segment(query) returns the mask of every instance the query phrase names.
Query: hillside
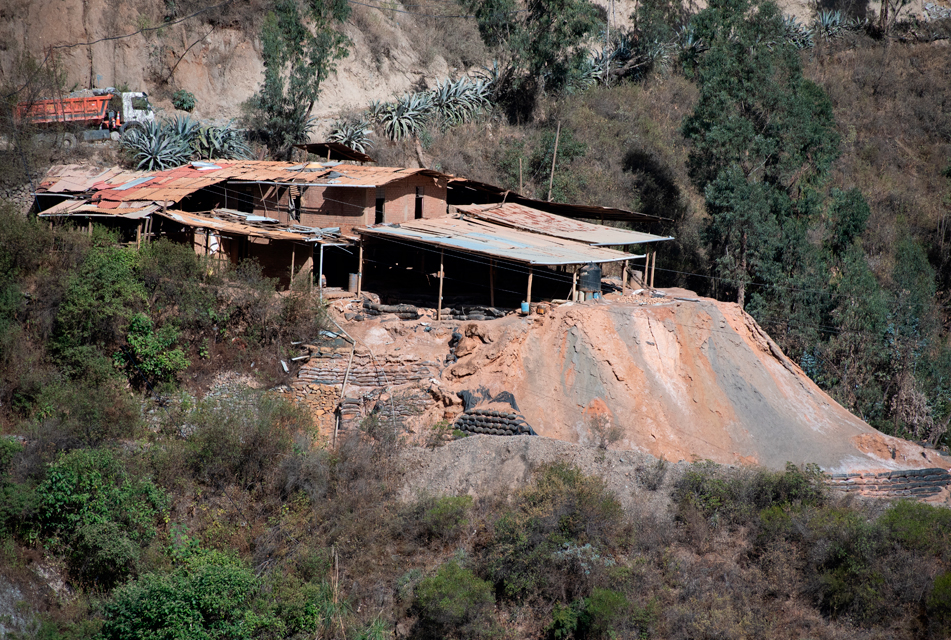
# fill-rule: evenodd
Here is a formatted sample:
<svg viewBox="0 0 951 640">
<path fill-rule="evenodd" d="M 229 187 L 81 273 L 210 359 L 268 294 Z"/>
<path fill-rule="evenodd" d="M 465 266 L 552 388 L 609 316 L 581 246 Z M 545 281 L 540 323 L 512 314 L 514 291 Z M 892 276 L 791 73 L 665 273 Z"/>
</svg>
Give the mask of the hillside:
<svg viewBox="0 0 951 640">
<path fill-rule="evenodd" d="M 386 638 L 581 640 L 939 639 L 951 637 L 951 45 L 951 19 L 878 24 L 879 3 L 780 2 L 810 30 L 751 0 L 679 2 L 544 0 L 528 11 L 520 0 L 421 0 L 417 3 L 154 0 L 9 0 L 0 7 L 0 186 L 0 306 L 0 638 L 39 640 L 177 638 L 382 640 Z M 343 6 L 353 10 L 339 28 L 353 44 L 321 86 L 312 138 L 322 139 L 337 118 L 351 118 L 381 166 L 426 166 L 552 201 L 606 205 L 660 217 L 647 231 L 674 238 L 656 245 L 657 289 L 581 303 L 545 300 L 527 315 L 503 308 L 494 320 L 435 320 L 435 309 L 418 307 L 407 321 L 379 310 L 378 302 L 403 303 L 399 289 L 334 294 L 325 305 L 300 277 L 285 292 L 255 261 L 214 261 L 169 238 L 124 243 L 103 224 L 75 226 L 22 215 L 35 181 L 51 163 L 131 166 L 134 158 L 113 141 L 63 148 L 62 131 L 22 128 L 12 114 L 16 96 L 111 85 L 147 90 L 167 118 L 177 89 L 194 93 L 196 119 L 237 119 L 265 76 L 263 30 L 270 9 Z M 489 64 L 498 56 L 505 72 L 469 111 L 406 118 L 404 135 L 364 112 L 373 100 L 389 101 Z M 512 268 L 491 285 L 519 300 L 528 283 L 569 275 Z M 443 281 L 393 250 L 401 264 L 386 280 L 426 283 L 433 301 Z M 449 269 L 446 297 L 459 308 L 481 284 Z M 593 57 L 609 15 L 617 60 L 600 69 Z M 261 158 L 269 143 L 246 119 L 237 125 Z M 605 267 L 606 290 L 617 281 L 619 263 Z M 900 16 L 920 16 L 924 5 L 915 1 Z M 444 16 L 482 10 L 479 21 Z"/>
</svg>

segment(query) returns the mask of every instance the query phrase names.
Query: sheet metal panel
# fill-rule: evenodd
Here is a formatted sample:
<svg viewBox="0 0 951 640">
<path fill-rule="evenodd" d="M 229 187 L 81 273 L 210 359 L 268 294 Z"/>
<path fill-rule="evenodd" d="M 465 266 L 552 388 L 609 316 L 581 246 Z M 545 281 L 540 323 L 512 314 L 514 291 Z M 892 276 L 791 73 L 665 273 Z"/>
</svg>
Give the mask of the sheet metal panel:
<svg viewBox="0 0 951 640">
<path fill-rule="evenodd" d="M 360 234 L 397 241 L 409 241 L 478 254 L 526 264 L 557 265 L 613 262 L 634 259 L 642 256 L 594 246 L 574 241 L 521 231 L 484 221 L 447 218 L 439 218 L 405 223 L 399 226 L 382 226 L 357 229 Z"/>
<path fill-rule="evenodd" d="M 596 246 L 620 246 L 672 240 L 672 238 L 629 230 L 615 228 L 564 217 L 516 203 L 503 203 L 505 204 L 455 205 L 458 210 L 477 218 L 517 229 L 545 235 L 573 240 Z"/>
</svg>

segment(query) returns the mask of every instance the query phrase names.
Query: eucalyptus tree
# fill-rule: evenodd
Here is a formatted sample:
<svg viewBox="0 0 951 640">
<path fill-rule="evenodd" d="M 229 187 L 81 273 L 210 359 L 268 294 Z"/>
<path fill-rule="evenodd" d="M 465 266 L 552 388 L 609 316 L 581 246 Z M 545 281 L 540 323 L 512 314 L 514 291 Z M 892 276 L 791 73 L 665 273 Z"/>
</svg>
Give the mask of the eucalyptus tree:
<svg viewBox="0 0 951 640">
<path fill-rule="evenodd" d="M 320 94 L 321 83 L 334 72 L 334 63 L 348 55 L 349 39 L 338 30 L 350 15 L 350 4 L 345 0 L 278 0 L 271 7 L 264 19 L 261 36 L 262 54 L 265 68 L 264 81 L 259 91 L 249 102 L 250 111 L 248 124 L 266 145 L 274 158 L 284 159 L 289 157 L 294 144 L 305 140 L 311 126 L 310 114 Z"/>
<path fill-rule="evenodd" d="M 777 5 L 756 0 L 712 0 L 709 7 L 695 16 L 690 26 L 702 46 L 684 51 L 685 71 L 696 80 L 700 95 L 694 111 L 683 120 L 682 131 L 693 144 L 689 160 L 690 176 L 705 197 L 710 220 L 706 231 L 716 274 L 735 290 L 737 303 L 745 304 L 748 284 L 755 279 L 770 280 L 780 265 L 779 253 L 784 247 L 784 232 L 792 221 L 817 214 L 816 198 L 808 196 L 826 180 L 832 161 L 838 156 L 838 140 L 830 101 L 820 87 L 803 77 L 798 50 L 785 36 L 786 27 Z"/>
</svg>

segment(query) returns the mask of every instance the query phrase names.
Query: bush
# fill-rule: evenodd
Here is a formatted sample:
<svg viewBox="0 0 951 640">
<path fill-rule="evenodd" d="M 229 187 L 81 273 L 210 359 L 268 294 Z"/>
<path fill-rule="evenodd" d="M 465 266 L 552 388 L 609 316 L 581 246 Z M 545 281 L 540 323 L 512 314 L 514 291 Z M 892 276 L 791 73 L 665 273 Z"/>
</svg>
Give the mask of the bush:
<svg viewBox="0 0 951 640">
<path fill-rule="evenodd" d="M 755 521 L 760 511 L 772 506 L 821 506 L 826 500 L 822 472 L 812 464 L 801 469 L 790 463 L 784 472 L 774 472 L 761 469 L 730 471 L 709 462 L 693 464 L 684 474 L 676 485 L 673 497 L 677 503 L 680 517 L 686 520 L 689 511 L 696 510 L 713 525 L 723 524 L 730 525 L 743 524 Z"/>
<path fill-rule="evenodd" d="M 252 638 L 256 628 L 266 622 L 255 616 L 250 604 L 259 586 L 253 572 L 241 562 L 223 553 L 197 550 L 189 554 L 181 565 L 170 574 L 149 573 L 117 589 L 104 607 L 105 621 L 101 634 L 108 640 L 128 640 L 134 638 L 182 638 L 239 640 Z"/>
<path fill-rule="evenodd" d="M 878 519 L 877 524 L 883 528 L 888 539 L 911 551 L 923 554 L 936 556 L 946 561 L 951 559 L 951 510 L 917 502 L 903 500 L 895 503 Z"/>
<path fill-rule="evenodd" d="M 195 479 L 219 487 L 234 483 L 249 488 L 261 485 L 291 452 L 295 434 L 312 430 L 310 415 L 305 410 L 277 395 L 248 389 L 233 394 L 229 397 L 211 398 L 201 402 L 187 418 L 188 439 L 186 449 L 187 466 Z"/>
<path fill-rule="evenodd" d="M 116 362 L 125 368 L 130 380 L 140 380 L 149 385 L 172 382 L 177 374 L 187 369 L 190 363 L 180 348 L 171 348 L 178 340 L 179 332 L 173 325 L 167 324 L 158 330 L 154 329 L 151 318 L 139 312 L 133 316 L 130 322 L 127 336 L 128 348 L 122 350 L 121 354 L 116 353 Z"/>
<path fill-rule="evenodd" d="M 65 552 L 72 572 L 83 581 L 110 586 L 137 570 L 141 548 L 156 536 L 155 520 L 168 506 L 168 497 L 147 479 L 132 479 L 113 452 L 103 449 L 73 451 L 62 456 L 50 466 L 45 480 L 37 489 L 38 505 L 37 522 L 48 543 L 55 549 Z"/>
<path fill-rule="evenodd" d="M 516 495 L 514 506 L 495 521 L 491 538 L 485 549 L 485 559 L 487 570 L 498 590 L 508 597 L 521 599 L 541 595 L 568 600 L 586 596 L 602 569 L 613 565 L 613 560 L 606 556 L 607 551 L 621 543 L 625 523 L 621 506 L 600 479 L 586 476 L 577 469 L 562 462 L 540 468 L 536 475 L 534 484 Z"/>
<path fill-rule="evenodd" d="M 417 536 L 427 541 L 438 540 L 445 542 L 457 538 L 469 523 L 469 512 L 473 504 L 473 498 L 468 495 L 457 496 L 431 497 L 421 499 L 414 507 L 409 515 L 410 521 L 404 529 L 415 530 Z"/>
<path fill-rule="evenodd" d="M 181 89 L 174 92 L 171 97 L 172 103 L 175 108 L 182 111 L 190 112 L 196 107 L 196 100 L 194 94 L 184 89 Z"/>
<path fill-rule="evenodd" d="M 136 254 L 133 250 L 106 246 L 93 248 L 78 269 L 68 278 L 65 294 L 57 316 L 51 345 L 54 353 L 60 356 L 65 369 L 74 374 L 81 374 L 86 370 L 90 347 L 110 349 L 119 342 L 135 311 L 145 306 L 145 292 L 135 276 Z"/>
<path fill-rule="evenodd" d="M 485 637 L 488 631 L 490 615 L 495 603 L 491 584 L 478 578 L 469 570 L 452 561 L 441 566 L 435 575 L 422 580 L 416 588 L 416 603 L 425 637 L 457 637 L 462 638 Z"/>
</svg>

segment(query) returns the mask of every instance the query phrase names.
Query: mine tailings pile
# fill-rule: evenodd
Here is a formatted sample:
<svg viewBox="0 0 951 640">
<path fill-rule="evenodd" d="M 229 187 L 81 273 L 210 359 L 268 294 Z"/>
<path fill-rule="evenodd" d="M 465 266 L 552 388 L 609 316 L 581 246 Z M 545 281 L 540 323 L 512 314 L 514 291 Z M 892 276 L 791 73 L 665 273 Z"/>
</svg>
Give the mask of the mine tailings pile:
<svg viewBox="0 0 951 640">
<path fill-rule="evenodd" d="M 643 451 L 670 461 L 707 459 L 724 464 L 753 464 L 781 470 L 788 464 L 814 463 L 843 481 L 856 475 L 915 469 L 934 469 L 932 474 L 948 480 L 949 459 L 932 450 L 880 433 L 836 403 L 787 358 L 756 322 L 736 305 L 700 298 L 679 299 L 636 296 L 619 301 L 561 305 L 545 316 L 510 317 L 490 323 L 492 338 L 442 371 L 443 391 L 483 389 L 490 394 L 511 392 L 522 415 L 539 435 L 591 446 L 609 440 L 611 448 Z"/>
</svg>

